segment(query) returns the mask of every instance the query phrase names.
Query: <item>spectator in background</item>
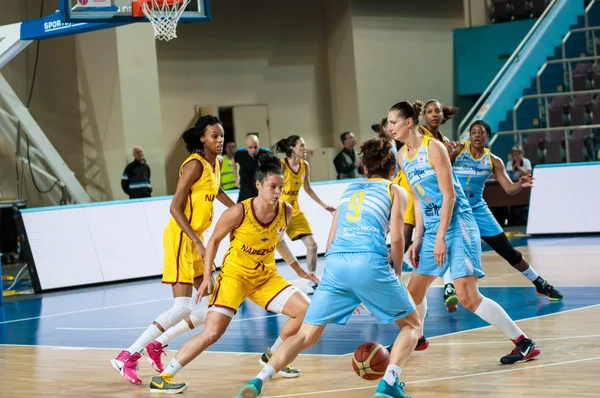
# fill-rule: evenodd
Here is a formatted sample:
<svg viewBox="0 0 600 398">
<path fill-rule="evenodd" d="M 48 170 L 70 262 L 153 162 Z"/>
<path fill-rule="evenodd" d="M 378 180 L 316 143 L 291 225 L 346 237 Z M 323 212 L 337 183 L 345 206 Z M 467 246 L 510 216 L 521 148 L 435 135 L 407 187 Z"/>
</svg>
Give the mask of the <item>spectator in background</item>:
<svg viewBox="0 0 600 398">
<path fill-rule="evenodd" d="M 234 155 L 236 151 L 236 142 L 228 142 L 225 146 L 225 154 L 223 157 L 223 164 L 221 168 L 221 186 L 223 190 L 228 190 L 235 189 L 237 185 L 236 182 L 236 173 L 233 172 L 235 168 L 237 173 L 237 165 L 234 159 Z"/>
<path fill-rule="evenodd" d="M 512 160 L 507 161 L 507 170 L 512 180 L 517 180 L 521 177 L 525 175 L 531 174 L 532 166 L 530 160 L 524 157 L 523 149 L 519 146 L 514 146 L 511 150 L 512 156 Z"/>
<path fill-rule="evenodd" d="M 236 151 L 234 155 L 234 160 L 239 166 L 239 175 L 237 167 L 233 169 L 235 178 L 236 186 L 240 188 L 240 190 L 237 203 L 249 198 L 255 197 L 259 194 L 255 182 L 255 175 L 258 162 L 258 156 L 262 153 L 271 151 L 269 149 L 260 147 L 259 138 L 255 135 L 248 135 L 246 139 L 246 147 Z"/>
<path fill-rule="evenodd" d="M 131 199 L 151 197 L 152 189 L 150 182 L 151 178 L 150 168 L 147 163 L 144 157 L 144 150 L 140 147 L 135 147 L 133 150 L 133 154 L 134 160 L 126 166 L 122 176 L 121 186 L 123 190 Z"/>
<path fill-rule="evenodd" d="M 340 137 L 342 143 L 344 147 L 334 159 L 334 164 L 337 174 L 337 180 L 341 179 L 356 178 L 358 173 L 362 174 L 362 167 L 361 162 L 354 149 L 356 142 L 355 135 L 351 132 L 343 132 Z"/>
</svg>

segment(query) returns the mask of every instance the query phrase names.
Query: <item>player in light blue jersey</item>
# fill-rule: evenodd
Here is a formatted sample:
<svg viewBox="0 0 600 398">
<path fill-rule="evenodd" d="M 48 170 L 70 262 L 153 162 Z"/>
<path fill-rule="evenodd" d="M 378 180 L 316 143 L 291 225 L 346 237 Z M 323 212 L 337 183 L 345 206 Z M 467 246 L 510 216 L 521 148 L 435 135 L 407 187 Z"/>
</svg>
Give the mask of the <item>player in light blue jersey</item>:
<svg viewBox="0 0 600 398">
<path fill-rule="evenodd" d="M 491 129 L 486 122 L 480 120 L 473 123 L 470 128 L 470 140 L 457 146 L 455 152 L 451 154 L 451 158 L 455 158 L 453 168 L 470 204 L 482 239 L 497 253 L 532 282 L 536 288 L 537 294 L 546 297 L 552 301 L 562 300 L 563 295 L 538 274 L 530 265 L 521 253 L 514 248 L 505 235 L 503 230 L 494 217 L 483 198 L 483 191 L 487 180 L 492 172 L 506 193 L 512 195 L 518 193 L 522 188 L 531 187 L 533 179 L 531 175 L 522 176 L 517 182 L 512 182 L 507 173 L 502 159 L 491 153 L 484 145 L 491 136 Z"/>
<path fill-rule="evenodd" d="M 483 296 L 478 289 L 478 278 L 485 276 L 481 269 L 481 247 L 479 230 L 467 199 L 453 171 L 448 152 L 444 145 L 436 140 L 424 136 L 417 127 L 419 115 L 423 106 L 419 100 L 414 105 L 405 101 L 393 105 L 388 114 L 388 123 L 394 134 L 394 138 L 405 143 L 405 147 L 399 151 L 399 162 L 410 183 L 415 204 L 416 231 L 413 243 L 409 249 L 408 254 L 414 268 L 408 287 L 410 293 L 416 304 L 421 319 L 423 320 L 427 309 L 426 292 L 436 277 L 440 277 L 449 269 L 454 280 L 459 301 L 463 306 L 500 330 L 512 340 L 515 346 L 511 353 L 501 358 L 501 363 L 508 364 L 530 360 L 542 352 L 532 340 L 528 338 L 497 303 Z M 421 334 L 419 345 L 425 344 L 426 338 Z"/>
<path fill-rule="evenodd" d="M 409 196 L 404 189 L 390 181 L 395 172 L 396 160 L 393 155 L 390 140 L 374 137 L 361 145 L 361 159 L 368 179 L 351 183 L 342 196 L 328 237 L 325 271 L 318 288 L 315 292 L 302 326 L 296 335 L 285 340 L 256 378 L 244 386 L 237 397 L 257 397 L 268 380 L 303 351 L 318 341 L 328 323 L 344 325 L 361 302 L 382 323 L 394 322 L 401 328 L 392 350 L 389 364 L 374 396 L 378 398 L 407 398 L 403 383 L 399 383 L 399 377 L 417 342 L 421 328 L 420 321 L 413 302 L 399 278 L 404 252 L 403 217 Z M 388 249 L 386 242 L 388 227 L 391 240 L 391 255 L 397 268 L 391 269 L 388 263 Z"/>
</svg>

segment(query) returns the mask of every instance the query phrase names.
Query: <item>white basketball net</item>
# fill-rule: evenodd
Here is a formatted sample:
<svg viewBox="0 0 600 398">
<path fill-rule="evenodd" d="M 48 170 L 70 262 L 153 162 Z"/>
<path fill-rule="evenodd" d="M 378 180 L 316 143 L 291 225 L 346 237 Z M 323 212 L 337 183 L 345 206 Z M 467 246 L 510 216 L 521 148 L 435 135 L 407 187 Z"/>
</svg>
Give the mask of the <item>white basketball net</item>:
<svg viewBox="0 0 600 398">
<path fill-rule="evenodd" d="M 169 41 L 177 37 L 176 33 L 177 23 L 191 0 L 184 0 L 179 3 L 170 4 L 165 0 L 153 0 L 142 3 L 142 11 L 151 23 L 154 30 L 155 38 L 159 40 Z M 151 2 L 151 8 L 149 5 Z"/>
</svg>

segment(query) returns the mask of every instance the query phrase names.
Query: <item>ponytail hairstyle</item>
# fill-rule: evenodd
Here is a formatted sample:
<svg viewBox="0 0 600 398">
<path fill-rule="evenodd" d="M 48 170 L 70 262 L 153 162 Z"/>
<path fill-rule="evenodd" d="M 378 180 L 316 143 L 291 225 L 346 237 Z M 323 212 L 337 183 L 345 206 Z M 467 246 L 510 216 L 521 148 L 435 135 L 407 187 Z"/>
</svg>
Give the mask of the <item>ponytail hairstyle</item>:
<svg viewBox="0 0 600 398">
<path fill-rule="evenodd" d="M 387 179 L 396 164 L 396 160 L 392 148 L 392 144 L 389 139 L 378 136 L 375 136 L 362 144 L 360 148 L 360 154 L 363 165 L 365 166 L 369 177 L 378 176 Z"/>
<path fill-rule="evenodd" d="M 206 131 L 208 126 L 211 126 L 221 124 L 220 120 L 216 116 L 210 115 L 204 115 L 206 116 L 201 116 L 193 127 L 185 131 L 180 138 L 184 141 L 186 149 L 189 153 L 204 152 L 204 145 L 200 139 L 204 135 Z"/>
<path fill-rule="evenodd" d="M 387 117 L 383 117 L 385 118 L 382 118 L 380 123 L 379 126 L 379 131 L 378 136 L 383 138 L 387 138 L 386 132 L 388 123 Z"/>
<path fill-rule="evenodd" d="M 430 99 L 425 103 L 424 108 L 430 103 L 435 102 L 439 105 L 442 110 L 442 119 L 440 124 L 444 124 L 449 120 L 455 117 L 459 112 L 459 108 L 457 107 L 452 106 L 448 105 L 444 105 L 439 101 L 435 99 Z"/>
<path fill-rule="evenodd" d="M 473 122 L 469 128 L 469 132 L 475 125 L 480 125 L 488 135 L 488 138 L 491 138 L 493 133 L 491 127 L 485 121 L 481 120 L 475 120 L 477 121 Z"/>
<path fill-rule="evenodd" d="M 301 137 L 297 135 L 292 135 L 282 139 L 277 142 L 274 147 L 274 152 L 284 153 L 289 158 L 292 154 L 292 149 L 296 144 Z"/>
<path fill-rule="evenodd" d="M 419 122 L 419 117 L 424 107 L 422 102 L 417 100 L 412 103 L 408 101 L 404 101 L 397 103 L 390 108 L 390 111 L 396 111 L 399 115 L 403 116 L 408 119 L 408 118 L 412 119 L 415 126 L 417 126 Z"/>
<path fill-rule="evenodd" d="M 258 163 L 255 175 L 255 179 L 262 184 L 267 177 L 272 174 L 283 175 L 281 160 L 272 152 L 264 152 L 259 155 L 258 159 Z"/>
</svg>

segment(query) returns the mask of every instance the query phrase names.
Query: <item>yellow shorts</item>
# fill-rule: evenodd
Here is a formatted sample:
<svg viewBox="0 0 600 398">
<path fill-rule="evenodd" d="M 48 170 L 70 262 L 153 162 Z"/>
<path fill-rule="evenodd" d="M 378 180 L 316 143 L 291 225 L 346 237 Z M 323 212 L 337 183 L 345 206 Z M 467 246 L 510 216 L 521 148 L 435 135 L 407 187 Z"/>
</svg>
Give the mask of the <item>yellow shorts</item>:
<svg viewBox="0 0 600 398">
<path fill-rule="evenodd" d="M 394 182 L 402 187 L 407 191 L 408 195 L 408 204 L 404 214 L 404 223 L 406 224 L 415 225 L 414 205 L 414 201 L 409 183 L 403 171 L 400 171 Z"/>
<path fill-rule="evenodd" d="M 176 226 L 169 223 L 166 228 L 163 235 L 164 255 L 164 265 L 162 282 L 170 284 L 193 284 L 195 279 L 203 275 L 204 271 L 202 260 L 197 251 L 194 244 L 184 232 Z M 203 234 L 199 234 L 203 242 L 204 242 Z"/>
<path fill-rule="evenodd" d="M 216 282 L 212 296 L 210 300 L 209 307 L 214 306 L 229 309 L 236 313 L 242 302 L 247 298 L 263 308 L 267 309 L 270 303 L 283 291 L 292 284 L 287 281 L 275 270 L 260 274 L 254 278 L 249 278 L 236 272 L 234 264 L 224 264 L 219 275 L 216 277 Z"/>
<path fill-rule="evenodd" d="M 306 235 L 312 235 L 313 233 L 309 223 L 304 213 L 300 210 L 295 211 L 287 227 L 286 233 L 291 240 L 294 240 Z"/>
</svg>

